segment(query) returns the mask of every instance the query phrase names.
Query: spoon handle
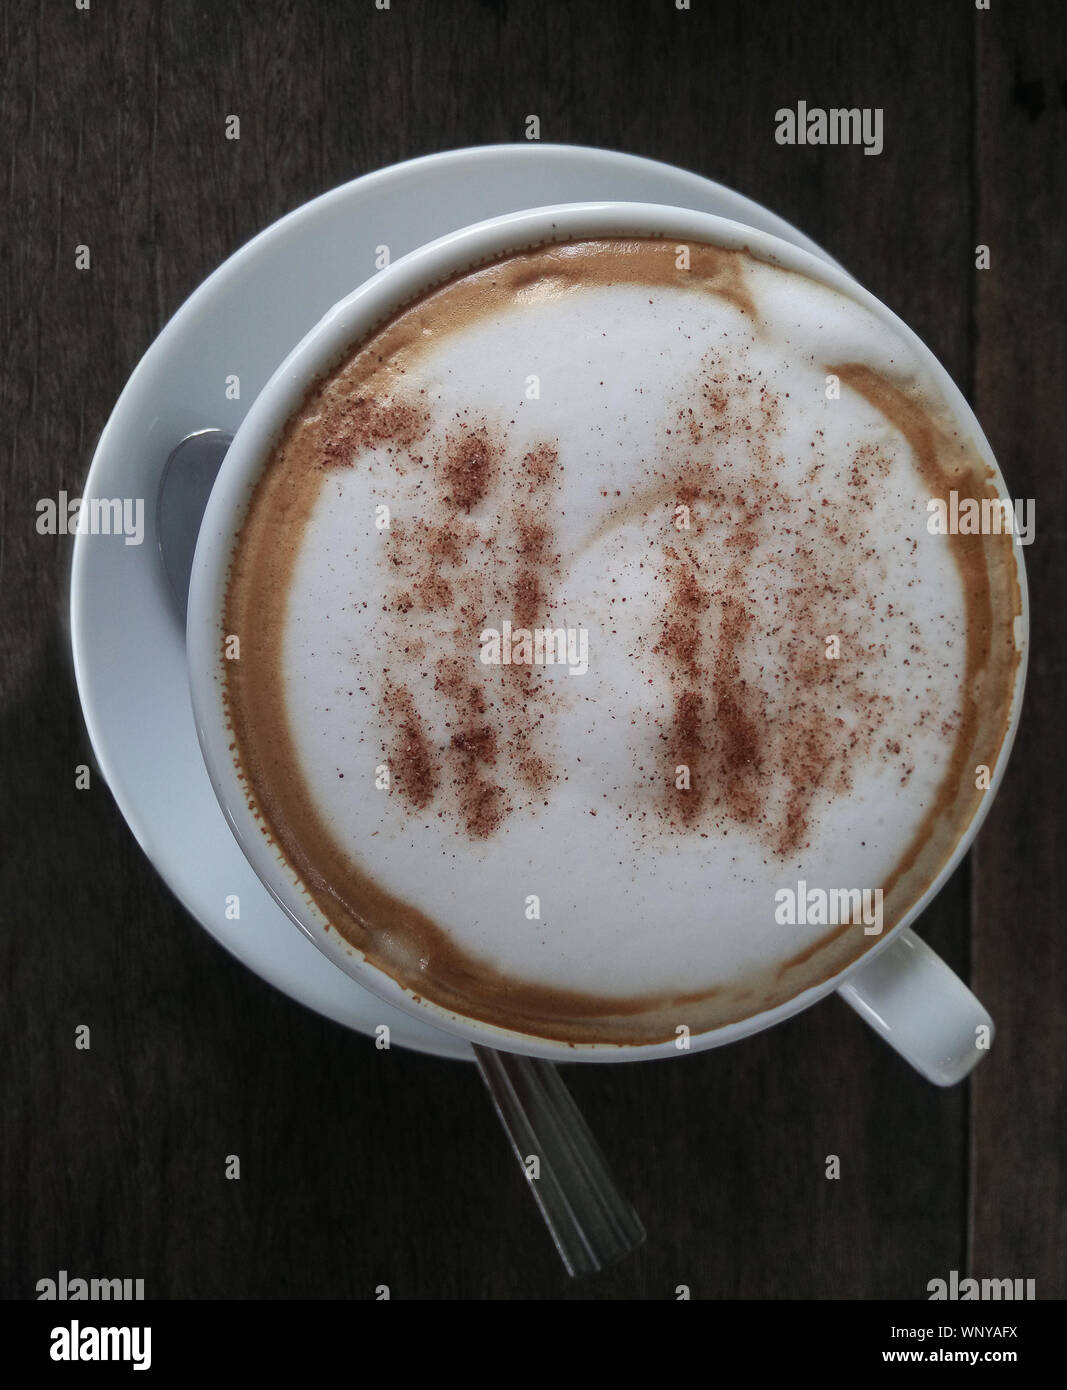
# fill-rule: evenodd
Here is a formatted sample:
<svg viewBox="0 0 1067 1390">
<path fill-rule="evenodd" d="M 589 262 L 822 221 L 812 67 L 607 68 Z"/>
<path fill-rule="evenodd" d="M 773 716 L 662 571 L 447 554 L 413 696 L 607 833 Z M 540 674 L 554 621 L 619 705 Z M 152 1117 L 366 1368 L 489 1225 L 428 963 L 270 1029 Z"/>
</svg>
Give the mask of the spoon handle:
<svg viewBox="0 0 1067 1390">
<path fill-rule="evenodd" d="M 645 1239 L 645 1230 L 633 1209 L 619 1191 L 596 1142 L 553 1063 L 474 1045 L 478 1067 L 568 1274 L 575 1277 L 600 1270 L 636 1250 Z"/>
</svg>

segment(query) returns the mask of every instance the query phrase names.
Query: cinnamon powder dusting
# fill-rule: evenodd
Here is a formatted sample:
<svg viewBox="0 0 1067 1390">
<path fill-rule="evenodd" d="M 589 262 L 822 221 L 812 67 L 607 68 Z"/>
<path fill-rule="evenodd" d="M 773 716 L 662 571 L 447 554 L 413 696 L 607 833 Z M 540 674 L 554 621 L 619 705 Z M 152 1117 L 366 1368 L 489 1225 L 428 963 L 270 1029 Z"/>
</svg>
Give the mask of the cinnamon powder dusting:
<svg viewBox="0 0 1067 1390">
<path fill-rule="evenodd" d="M 530 492 L 539 489 L 552 481 L 559 467 L 558 452 L 554 445 L 543 443 L 533 450 L 525 454 L 522 461 L 523 471 L 527 480 Z"/>
<path fill-rule="evenodd" d="M 761 695 L 751 690 L 742 674 L 740 650 L 752 625 L 751 618 L 737 598 L 727 597 L 721 601 L 720 635 L 713 666 L 713 689 L 715 694 L 716 754 L 723 793 L 734 818 L 743 823 L 751 821 L 761 808 L 757 787 L 763 756 L 764 726 Z"/>
<path fill-rule="evenodd" d="M 468 513 L 486 497 L 499 472 L 499 451 L 490 440 L 485 426 L 471 431 L 464 430 L 449 437 L 439 455 L 440 473 L 445 493 L 444 501 L 451 507 Z"/>
<path fill-rule="evenodd" d="M 876 678 L 881 653 L 864 632 L 883 599 L 860 589 L 859 565 L 878 553 L 868 528 L 872 498 L 893 465 L 890 455 L 868 443 L 855 448 L 843 474 L 846 502 L 804 509 L 782 484 L 781 425 L 783 401 L 756 373 L 740 372 L 707 352 L 703 376 L 675 426 L 665 430 L 647 505 L 640 491 L 616 503 L 619 519 L 663 515 L 657 576 L 664 599 L 652 648 L 670 687 L 669 707 L 652 736 L 664 760 L 660 811 L 670 827 L 704 833 L 742 825 L 778 857 L 793 856 L 809 842 L 813 817 L 824 798 L 850 787 L 853 760 L 873 754 L 899 764 L 901 781 L 911 775 L 907 737 L 874 742 L 890 710 Z M 546 499 L 526 502 L 523 494 L 560 484 L 558 452 L 553 442 L 513 453 L 504 430 L 479 420 L 419 436 L 431 487 L 416 515 L 397 517 L 387 539 L 393 585 L 385 607 L 394 625 L 388 642 L 410 654 L 429 620 L 448 635 L 449 658 L 435 665 L 435 710 L 445 710 L 446 743 L 436 752 L 416 735 L 410 706 L 394 700 L 386 709 L 397 747 L 405 752 L 408 805 L 450 818 L 472 839 L 488 839 L 520 806 L 536 806 L 560 773 L 551 744 L 552 690 L 540 668 L 520 661 L 481 666 L 475 658 L 483 629 L 550 627 L 554 598 L 565 573 Z M 813 440 L 812 480 L 827 463 Z M 826 643 L 832 635 L 839 651 L 831 658 Z"/>
<path fill-rule="evenodd" d="M 409 402 L 397 400 L 385 402 L 357 395 L 341 403 L 332 403 L 330 411 L 324 413 L 318 431 L 318 447 L 321 461 L 326 467 L 353 463 L 365 449 L 382 445 L 406 449 L 424 436 L 429 426 L 429 413 Z"/>
<path fill-rule="evenodd" d="M 444 735 L 438 777 L 415 808 L 452 821 L 471 840 L 487 840 L 519 806 L 543 802 L 545 791 L 558 776 L 543 731 L 550 705 L 543 672 L 525 663 L 484 664 L 478 660 L 481 635 L 486 628 L 501 630 L 505 619 L 515 628 L 533 629 L 548 622 L 553 588 L 562 572 L 550 513 L 539 499 L 536 512 L 521 499 L 535 488 L 542 493 L 560 481 L 556 447 L 547 441 L 521 454 L 509 448 L 504 430 L 475 420 L 423 438 L 430 491 L 420 496 L 417 514 L 397 516 L 386 537 L 391 582 L 384 607 L 390 623 L 385 645 L 409 651 L 413 642 L 432 632 L 436 651 L 447 651 L 432 664 L 432 703 Z M 395 738 L 409 744 L 407 710 L 395 702 L 382 710 Z"/>
<path fill-rule="evenodd" d="M 854 759 L 876 755 L 897 761 L 907 776 L 907 736 L 875 747 L 875 738 L 890 710 L 878 682 L 879 649 L 867 638 L 865 627 L 890 606 L 860 578 L 860 562 L 869 563 L 878 550 L 870 531 L 870 508 L 893 463 L 886 451 L 866 443 L 855 448 L 846 472 L 847 498 L 831 507 L 805 507 L 783 487 L 780 446 L 781 397 L 755 374 L 737 370 L 708 353 L 704 376 L 664 449 L 665 479 L 651 496 L 673 523 L 661 544 L 658 579 L 665 597 L 653 650 L 664 662 L 672 691 L 670 721 L 662 736 L 666 753 L 664 815 L 670 825 L 707 831 L 743 825 L 780 859 L 795 855 L 809 841 L 816 808 L 827 795 L 849 789 Z M 812 441 L 812 481 L 826 465 L 818 439 Z M 704 539 L 711 525 L 718 525 L 718 546 L 709 551 Z"/>
<path fill-rule="evenodd" d="M 436 755 L 424 729 L 423 722 L 410 691 L 406 686 L 387 683 L 382 695 L 382 709 L 394 731 L 390 760 L 393 782 L 397 791 L 409 805 L 420 811 L 429 805 L 437 791 L 440 779 Z"/>
</svg>

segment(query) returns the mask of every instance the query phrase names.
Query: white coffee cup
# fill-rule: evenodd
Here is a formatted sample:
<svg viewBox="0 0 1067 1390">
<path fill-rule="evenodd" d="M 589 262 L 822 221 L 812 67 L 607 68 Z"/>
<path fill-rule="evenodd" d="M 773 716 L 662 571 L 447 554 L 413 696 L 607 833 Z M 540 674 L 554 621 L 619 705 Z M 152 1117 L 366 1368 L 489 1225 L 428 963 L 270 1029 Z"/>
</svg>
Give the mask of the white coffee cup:
<svg viewBox="0 0 1067 1390">
<path fill-rule="evenodd" d="M 992 1040 L 992 1019 L 967 987 L 911 929 L 911 925 L 945 884 L 974 840 L 1004 774 L 1019 717 L 1025 675 L 1028 628 L 1027 589 L 1019 545 L 1014 547 L 1023 614 L 1016 626 L 1018 665 L 1009 727 L 979 809 L 936 878 L 906 915 L 868 952 L 839 973 L 772 1009 L 682 1040 L 643 1045 L 562 1043 L 520 1034 L 445 1009 L 399 985 L 335 933 L 267 841 L 249 805 L 230 750 L 232 739 L 223 704 L 222 620 L 230 556 L 251 492 L 283 427 L 311 385 L 347 349 L 401 305 L 431 285 L 487 259 L 549 240 L 620 235 L 661 236 L 738 248 L 845 293 L 905 338 L 924 362 L 961 428 L 988 465 L 1001 498 L 1009 496 L 988 444 L 967 402 L 935 358 L 895 315 L 841 271 L 778 238 L 709 214 L 649 204 L 592 203 L 556 206 L 510 214 L 450 233 L 393 263 L 333 307 L 290 353 L 257 397 L 236 434 L 211 495 L 200 531 L 189 594 L 187 644 L 194 715 L 207 769 L 223 811 L 253 869 L 287 914 L 338 967 L 394 1006 L 471 1041 L 544 1058 L 571 1061 L 627 1061 L 679 1055 L 732 1042 L 793 1016 L 835 990 L 927 1078 L 939 1085 L 955 1084 L 975 1066 Z"/>
</svg>

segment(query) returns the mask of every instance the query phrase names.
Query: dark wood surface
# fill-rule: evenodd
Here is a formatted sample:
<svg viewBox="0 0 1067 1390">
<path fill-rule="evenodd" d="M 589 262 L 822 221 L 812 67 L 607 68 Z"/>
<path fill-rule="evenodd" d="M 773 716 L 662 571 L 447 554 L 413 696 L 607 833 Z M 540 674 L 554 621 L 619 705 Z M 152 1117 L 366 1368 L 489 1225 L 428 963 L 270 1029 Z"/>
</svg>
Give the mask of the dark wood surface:
<svg viewBox="0 0 1067 1390">
<path fill-rule="evenodd" d="M 141 1277 L 154 1297 L 370 1297 L 385 1282 L 395 1298 L 673 1298 L 680 1283 L 700 1298 L 919 1298 L 948 1271 L 1036 1279 L 1039 1298 L 1064 1296 L 1067 1233 L 1063 887 L 1064 534 L 1063 393 L 1067 281 L 1062 253 L 1067 135 L 1067 24 L 1059 0 L 1027 4 L 783 3 L 542 3 L 285 3 L 16 4 L 3 6 L 0 117 L 4 183 L 0 714 L 3 748 L 0 968 L 0 1296 L 24 1298 L 56 1271 Z M 1027 706 L 1008 780 L 971 856 L 922 921 L 921 932 L 976 988 L 999 1023 L 997 1043 L 971 1083 L 945 1092 L 926 1084 L 834 999 L 753 1040 L 674 1063 L 567 1069 L 569 1083 L 649 1229 L 648 1246 L 623 1266 L 581 1285 L 566 1281 L 473 1069 L 373 1045 L 291 1002 L 229 958 L 176 904 L 140 851 L 101 781 L 77 793 L 73 768 L 87 759 L 65 634 L 69 542 L 35 534 L 36 499 L 80 490 L 96 441 L 131 370 L 171 315 L 209 272 L 256 232 L 316 194 L 393 161 L 446 148 L 523 139 L 526 115 L 539 114 L 543 140 L 609 147 L 685 165 L 763 202 L 817 239 L 928 341 L 974 405 L 1015 495 L 1037 498 L 1038 539 L 1027 553 L 1035 623 Z M 780 147 L 773 139 L 775 109 L 807 103 L 885 108 L 885 150 Z M 242 114 L 239 145 L 219 135 L 228 112 Z M 91 274 L 72 267 L 79 241 L 95 248 Z M 225 1154 L 241 1155 L 241 1181 L 224 1180 Z M 73 1048 L 78 1023 L 92 1025 L 92 1051 Z M 976 244 L 990 246 L 991 269 L 975 270 Z M 841 1156 L 841 1180 L 824 1178 L 829 1153 Z"/>
</svg>

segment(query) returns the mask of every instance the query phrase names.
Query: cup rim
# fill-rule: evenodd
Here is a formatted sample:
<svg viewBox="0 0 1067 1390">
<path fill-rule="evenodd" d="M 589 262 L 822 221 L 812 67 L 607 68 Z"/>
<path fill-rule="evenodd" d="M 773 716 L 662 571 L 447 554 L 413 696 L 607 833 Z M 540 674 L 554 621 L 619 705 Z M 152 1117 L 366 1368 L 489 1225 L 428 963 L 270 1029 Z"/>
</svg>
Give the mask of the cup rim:
<svg viewBox="0 0 1067 1390">
<path fill-rule="evenodd" d="M 650 1060 L 682 1053 L 674 1039 L 648 1044 L 570 1043 L 520 1033 L 456 1013 L 400 985 L 339 936 L 271 846 L 248 805 L 229 746 L 232 740 L 224 712 L 221 667 L 222 612 L 232 552 L 254 487 L 273 446 L 309 388 L 362 339 L 408 303 L 442 281 L 498 257 L 551 242 L 598 236 L 657 236 L 709 242 L 799 272 L 855 300 L 904 338 L 929 371 L 953 416 L 971 438 L 1001 496 L 1010 499 L 1005 480 L 972 408 L 934 353 L 895 313 L 841 269 L 773 235 L 713 214 L 654 203 L 601 201 L 550 205 L 494 217 L 448 233 L 397 259 L 332 306 L 287 355 L 252 403 L 229 448 L 205 510 L 194 558 L 189 595 L 186 641 L 194 720 L 209 778 L 228 824 L 255 873 L 296 926 L 343 971 L 386 1002 L 466 1040 L 552 1060 L 609 1061 Z M 772 1008 L 688 1037 L 686 1051 L 702 1051 L 750 1036 L 798 1014 L 837 989 L 870 962 L 919 917 L 944 886 L 974 842 L 1003 779 L 1020 719 L 1029 648 L 1029 602 L 1022 546 L 1012 546 L 1021 604 L 1015 634 L 1018 661 L 1010 717 L 985 797 L 936 876 L 898 922 L 875 943 L 838 972 Z"/>
</svg>

